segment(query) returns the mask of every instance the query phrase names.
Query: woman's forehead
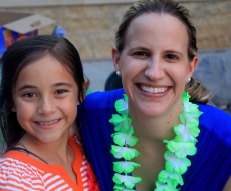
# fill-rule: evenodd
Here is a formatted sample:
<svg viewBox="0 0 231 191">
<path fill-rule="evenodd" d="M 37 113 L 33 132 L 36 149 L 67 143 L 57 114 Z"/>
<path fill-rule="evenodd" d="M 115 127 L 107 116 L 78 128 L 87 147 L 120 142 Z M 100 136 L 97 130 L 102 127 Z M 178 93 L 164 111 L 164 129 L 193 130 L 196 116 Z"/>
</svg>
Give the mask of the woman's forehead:
<svg viewBox="0 0 231 191">
<path fill-rule="evenodd" d="M 167 14 L 162 14 L 150 13 L 148 14 L 143 14 L 139 16 L 133 20 L 128 28 L 125 38 L 125 46 L 130 46 L 145 45 L 150 46 L 159 45 L 169 47 L 182 48 L 182 47 L 187 49 L 189 40 L 187 28 L 178 18 L 172 16 Z"/>
</svg>

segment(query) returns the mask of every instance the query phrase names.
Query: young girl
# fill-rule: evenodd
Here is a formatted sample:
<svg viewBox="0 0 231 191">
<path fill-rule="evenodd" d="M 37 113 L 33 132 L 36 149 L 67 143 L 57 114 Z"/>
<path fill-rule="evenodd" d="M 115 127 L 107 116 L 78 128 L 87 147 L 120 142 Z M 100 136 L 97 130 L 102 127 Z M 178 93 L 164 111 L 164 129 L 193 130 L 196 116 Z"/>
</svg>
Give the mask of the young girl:
<svg viewBox="0 0 231 191">
<path fill-rule="evenodd" d="M 77 105 L 81 104 L 84 98 L 87 86 L 84 80 L 83 71 L 81 61 L 78 53 L 74 46 L 65 38 L 47 35 L 42 36 L 34 36 L 16 42 L 7 49 L 2 58 L 2 73 L 0 99 L 1 116 L 0 126 L 7 147 L 6 152 L 0 160 L 0 189 L 3 190 L 69 190 L 82 191 L 91 190 L 98 191 L 98 186 L 90 166 L 85 157 L 77 136 L 69 134 L 71 126 L 75 120 L 77 113 Z"/>
</svg>

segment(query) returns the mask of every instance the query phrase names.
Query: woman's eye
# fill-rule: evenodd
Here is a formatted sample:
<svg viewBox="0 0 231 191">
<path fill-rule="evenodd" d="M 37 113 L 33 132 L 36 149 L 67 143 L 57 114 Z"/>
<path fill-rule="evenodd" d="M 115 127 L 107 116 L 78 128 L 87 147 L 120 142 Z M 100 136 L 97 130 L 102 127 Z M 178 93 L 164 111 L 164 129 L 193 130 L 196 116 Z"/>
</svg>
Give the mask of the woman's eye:
<svg viewBox="0 0 231 191">
<path fill-rule="evenodd" d="M 165 57 L 168 59 L 174 60 L 172 59 L 177 59 L 177 56 L 176 56 L 172 54 L 167 54 Z"/>
<path fill-rule="evenodd" d="M 35 94 L 33 93 L 26 93 L 22 96 L 30 98 L 32 97 L 35 97 Z"/>
<path fill-rule="evenodd" d="M 145 52 L 139 51 L 141 52 L 137 52 L 133 55 L 137 56 L 148 57 L 150 55 L 146 52 Z"/>
</svg>

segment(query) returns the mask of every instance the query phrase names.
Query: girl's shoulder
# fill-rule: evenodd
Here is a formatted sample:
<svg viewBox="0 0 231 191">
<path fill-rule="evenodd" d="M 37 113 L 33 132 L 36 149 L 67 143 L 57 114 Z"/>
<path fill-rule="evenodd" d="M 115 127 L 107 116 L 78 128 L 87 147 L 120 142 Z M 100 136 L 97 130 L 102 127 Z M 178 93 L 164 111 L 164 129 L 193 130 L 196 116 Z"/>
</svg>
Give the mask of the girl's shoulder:
<svg viewBox="0 0 231 191">
<path fill-rule="evenodd" d="M 53 191 L 58 189 L 60 190 L 68 190 L 77 186 L 69 180 L 71 178 L 67 178 L 67 174 L 65 170 L 61 166 L 57 165 L 49 165 L 34 159 L 21 152 L 13 150 L 6 153 L 0 160 L 0 188 L 4 190 L 10 188 L 10 190 L 33 190 L 40 191 L 49 190 Z"/>
<path fill-rule="evenodd" d="M 15 158 L 14 155 L 19 154 L 20 156 L 20 152 L 13 151 L 9 151 L 8 153 L 3 156 L 0 160 L 0 185 L 1 189 L 11 188 L 11 190 L 28 190 L 32 188 L 36 190 L 42 190 L 44 189 L 43 185 L 43 181 L 42 177 L 44 176 L 44 171 L 41 170 L 30 164 L 24 162 Z"/>
</svg>

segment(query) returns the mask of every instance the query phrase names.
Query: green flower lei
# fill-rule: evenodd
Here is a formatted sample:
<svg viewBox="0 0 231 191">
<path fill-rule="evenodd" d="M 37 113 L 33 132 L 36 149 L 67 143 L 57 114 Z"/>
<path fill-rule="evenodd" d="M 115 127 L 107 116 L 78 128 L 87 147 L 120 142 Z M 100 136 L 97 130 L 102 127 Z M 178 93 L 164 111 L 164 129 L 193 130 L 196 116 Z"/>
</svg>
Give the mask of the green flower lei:
<svg viewBox="0 0 231 191">
<path fill-rule="evenodd" d="M 162 170 L 158 175 L 158 179 L 155 183 L 157 188 L 153 191 L 178 191 L 177 186 L 179 183 L 182 187 L 184 183 L 182 176 L 186 171 L 188 167 L 191 165 L 191 161 L 187 158 L 188 154 L 190 156 L 196 155 L 197 149 L 195 145 L 197 141 L 196 137 L 199 135 L 200 131 L 198 126 L 199 124 L 199 116 L 203 113 L 198 110 L 198 105 L 189 102 L 190 95 L 184 91 L 182 97 L 183 106 L 184 112 L 179 115 L 179 118 L 181 123 L 173 127 L 176 135 L 174 139 L 170 140 L 165 140 L 162 142 L 166 143 L 167 150 L 164 155 L 165 160 L 165 170 Z M 139 177 L 135 177 L 131 176 L 132 171 L 141 165 L 131 161 L 129 161 L 136 157 L 140 154 L 136 149 L 132 148 L 137 142 L 139 140 L 133 135 L 134 131 L 134 127 L 132 125 L 132 119 L 128 115 L 128 98 L 126 94 L 124 94 L 124 99 L 117 100 L 115 103 L 115 109 L 120 114 L 113 114 L 109 122 L 113 124 L 115 133 L 111 135 L 113 139 L 115 145 L 111 145 L 111 152 L 115 159 L 122 159 L 121 161 L 113 162 L 113 167 L 114 175 L 112 179 L 115 184 L 113 188 L 116 191 L 134 191 L 135 184 L 143 180 Z"/>
</svg>

